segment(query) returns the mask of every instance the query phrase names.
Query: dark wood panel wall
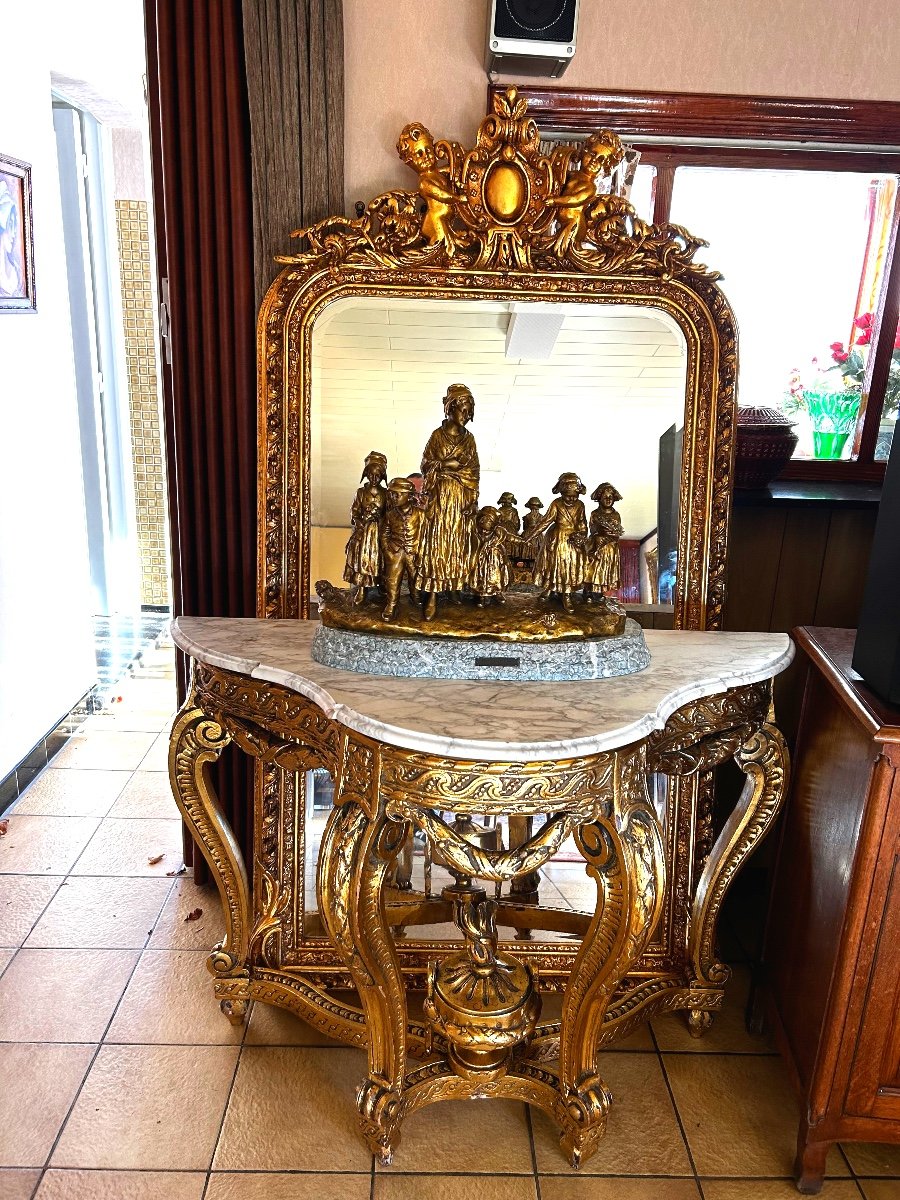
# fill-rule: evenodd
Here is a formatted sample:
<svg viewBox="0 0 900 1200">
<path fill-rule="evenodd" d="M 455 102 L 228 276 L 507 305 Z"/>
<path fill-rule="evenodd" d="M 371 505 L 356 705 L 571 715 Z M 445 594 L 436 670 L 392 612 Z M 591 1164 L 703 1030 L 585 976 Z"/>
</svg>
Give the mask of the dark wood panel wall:
<svg viewBox="0 0 900 1200">
<path fill-rule="evenodd" d="M 855 628 L 860 608 L 877 512 L 876 504 L 857 505 L 843 501 L 798 505 L 745 505 L 738 496 L 733 513 L 729 545 L 725 629 L 736 631 L 788 631 L 799 625 Z M 779 723 L 791 742 L 796 731 L 802 687 L 801 671 L 796 661 L 776 683 L 776 706 Z"/>
</svg>

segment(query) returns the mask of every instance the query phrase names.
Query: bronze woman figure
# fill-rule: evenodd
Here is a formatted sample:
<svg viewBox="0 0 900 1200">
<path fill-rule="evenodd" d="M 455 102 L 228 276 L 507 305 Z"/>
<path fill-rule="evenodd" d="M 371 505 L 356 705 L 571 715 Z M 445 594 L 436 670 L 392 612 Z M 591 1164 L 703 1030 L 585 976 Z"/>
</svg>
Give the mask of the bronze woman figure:
<svg viewBox="0 0 900 1200">
<path fill-rule="evenodd" d="M 474 398 L 464 384 L 451 384 L 444 399 L 445 420 L 432 434 L 425 448 L 422 463 L 426 499 L 416 581 L 416 588 L 428 594 L 424 614 L 426 620 L 434 619 L 438 592 L 460 592 L 469 586 L 474 546 L 474 517 L 477 505 L 480 470 L 475 438 L 465 427 L 474 417 Z"/>
</svg>

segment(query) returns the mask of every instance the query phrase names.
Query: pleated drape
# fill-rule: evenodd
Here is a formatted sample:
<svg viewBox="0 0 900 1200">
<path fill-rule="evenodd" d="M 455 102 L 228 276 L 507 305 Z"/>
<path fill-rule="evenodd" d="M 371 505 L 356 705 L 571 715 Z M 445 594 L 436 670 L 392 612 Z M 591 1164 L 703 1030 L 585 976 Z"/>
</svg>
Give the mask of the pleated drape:
<svg viewBox="0 0 900 1200">
<path fill-rule="evenodd" d="M 175 615 L 255 616 L 256 514 L 256 463 L 255 317 L 262 296 L 279 269 L 273 258 L 291 249 L 290 230 L 343 210 L 343 29 L 341 0 L 145 0 L 151 145 L 159 280 L 170 329 L 163 357 L 163 393 Z M 252 765 L 244 755 L 226 749 L 217 768 L 216 785 L 222 805 L 250 864 Z M 201 882 L 207 878 L 206 865 L 186 835 L 185 858 Z M 183 658 L 178 669 L 180 697 L 187 691 Z"/>
<path fill-rule="evenodd" d="M 251 128 L 253 216 L 257 306 L 279 269 L 274 256 L 291 252 L 290 231 L 343 211 L 344 87 L 342 0 L 243 0 L 245 55 Z"/>
<path fill-rule="evenodd" d="M 240 0 L 146 0 L 149 101 L 160 293 L 168 308 L 169 335 L 164 351 L 163 392 L 175 614 L 233 616 L 255 615 L 256 456 L 255 317 L 250 131 Z M 252 809 L 252 767 L 242 754 L 225 750 L 215 781 L 222 804 L 241 844 L 247 849 Z M 206 866 L 186 835 L 185 856 L 201 882 L 206 878 Z M 183 660 L 179 680 L 181 697 L 186 692 Z"/>
</svg>

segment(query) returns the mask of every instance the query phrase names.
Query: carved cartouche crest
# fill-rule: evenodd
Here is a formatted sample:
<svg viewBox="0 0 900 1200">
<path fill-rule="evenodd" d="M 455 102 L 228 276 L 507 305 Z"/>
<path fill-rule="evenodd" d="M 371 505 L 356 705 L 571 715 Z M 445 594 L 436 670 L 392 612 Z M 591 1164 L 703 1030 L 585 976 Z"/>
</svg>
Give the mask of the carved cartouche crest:
<svg viewBox="0 0 900 1200">
<path fill-rule="evenodd" d="M 277 261 L 305 266 L 335 267 L 342 263 L 439 267 L 526 271 L 576 268 L 585 272 L 655 273 L 666 279 L 686 274 L 714 279 L 719 276 L 691 260 L 698 249 L 706 244 L 675 224 L 652 225 L 640 219 L 627 199 L 608 189 L 625 152 L 619 137 L 608 129 L 596 132 L 579 145 L 558 144 L 549 154 L 542 150 L 537 125 L 527 114 L 527 101 L 512 87 L 493 95 L 493 112 L 481 120 L 474 147 L 467 152 L 457 142 L 435 138 L 420 121 L 402 129 L 397 147 L 401 160 L 419 175 L 418 191 L 392 190 L 373 199 L 357 218 L 333 217 L 291 234 L 306 241 L 306 249 Z"/>
</svg>

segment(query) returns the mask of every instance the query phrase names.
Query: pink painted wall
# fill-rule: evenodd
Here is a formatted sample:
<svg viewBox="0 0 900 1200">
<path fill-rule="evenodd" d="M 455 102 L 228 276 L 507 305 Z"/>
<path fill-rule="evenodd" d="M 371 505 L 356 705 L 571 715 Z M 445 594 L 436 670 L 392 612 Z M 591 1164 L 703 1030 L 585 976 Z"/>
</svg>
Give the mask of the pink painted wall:
<svg viewBox="0 0 900 1200">
<path fill-rule="evenodd" d="M 900 0 L 654 0 L 582 0 L 577 55 L 561 83 L 566 86 L 900 100 Z M 468 146 L 485 109 L 487 79 L 483 66 L 488 0 L 344 0 L 346 85 L 346 171 L 348 212 L 357 198 L 367 200 L 391 186 L 411 186 L 413 175 L 396 160 L 395 145 L 399 130 L 409 121 L 421 118 L 436 135 L 456 138 Z"/>
</svg>

